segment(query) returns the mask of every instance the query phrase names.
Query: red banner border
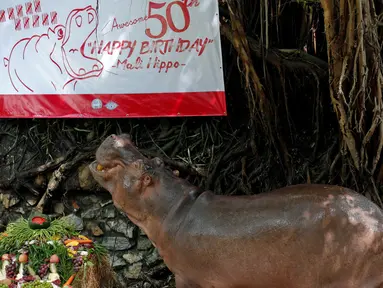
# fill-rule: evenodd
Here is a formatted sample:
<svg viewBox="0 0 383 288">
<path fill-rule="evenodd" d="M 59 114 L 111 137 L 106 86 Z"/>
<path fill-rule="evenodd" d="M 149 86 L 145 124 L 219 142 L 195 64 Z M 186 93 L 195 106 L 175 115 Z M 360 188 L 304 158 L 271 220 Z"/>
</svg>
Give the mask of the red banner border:
<svg viewBox="0 0 383 288">
<path fill-rule="evenodd" d="M 0 118 L 142 118 L 165 117 L 217 116 L 227 116 L 225 91 L 211 91 L 209 92 L 162 93 L 134 94 L 40 94 L 0 94 Z M 92 109 L 92 102 L 96 99 L 101 99 L 103 106 L 101 109 Z M 104 106 L 108 103 L 118 105 L 115 109 L 109 110 Z"/>
</svg>

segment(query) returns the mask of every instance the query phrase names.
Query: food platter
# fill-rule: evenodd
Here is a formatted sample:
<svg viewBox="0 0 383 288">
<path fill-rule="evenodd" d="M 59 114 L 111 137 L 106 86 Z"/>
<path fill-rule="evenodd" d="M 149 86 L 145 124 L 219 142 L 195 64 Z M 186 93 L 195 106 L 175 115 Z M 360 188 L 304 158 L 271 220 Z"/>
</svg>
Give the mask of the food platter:
<svg viewBox="0 0 383 288">
<path fill-rule="evenodd" d="M 85 236 L 77 233 L 68 218 L 64 217 L 53 221 L 46 215 L 39 213 L 32 213 L 28 219 L 21 218 L 9 224 L 4 232 L 0 234 L 0 253 L 1 257 L 0 288 L 61 288 L 100 287 L 101 278 L 103 282 L 115 282 L 115 275 L 109 264 L 107 250 L 100 244 Z"/>
</svg>

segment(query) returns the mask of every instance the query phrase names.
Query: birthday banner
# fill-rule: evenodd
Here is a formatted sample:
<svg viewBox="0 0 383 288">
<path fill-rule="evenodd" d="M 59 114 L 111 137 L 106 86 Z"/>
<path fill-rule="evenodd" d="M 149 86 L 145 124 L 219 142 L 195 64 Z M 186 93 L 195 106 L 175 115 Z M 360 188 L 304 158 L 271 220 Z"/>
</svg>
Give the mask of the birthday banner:
<svg viewBox="0 0 383 288">
<path fill-rule="evenodd" d="M 0 7 L 0 118 L 75 118 L 86 117 L 94 118 L 198 116 L 213 116 L 226 115 L 226 107 L 219 26 L 218 0 L 48 0 L 0 0 Z"/>
</svg>

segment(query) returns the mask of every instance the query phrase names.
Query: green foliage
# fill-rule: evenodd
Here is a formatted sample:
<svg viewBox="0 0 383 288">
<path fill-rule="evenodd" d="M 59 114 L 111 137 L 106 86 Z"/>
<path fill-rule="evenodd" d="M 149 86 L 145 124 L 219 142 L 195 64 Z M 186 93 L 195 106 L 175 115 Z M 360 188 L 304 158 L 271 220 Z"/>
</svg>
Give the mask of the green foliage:
<svg viewBox="0 0 383 288">
<path fill-rule="evenodd" d="M 102 263 L 104 257 L 108 255 L 108 251 L 103 245 L 96 243 L 94 243 L 94 248 L 91 248 L 89 251 L 90 254 L 94 254 L 96 257 L 97 263 Z"/>
<path fill-rule="evenodd" d="M 61 241 L 64 237 L 73 238 L 80 234 L 75 231 L 73 226 L 68 223 L 65 218 L 57 219 L 51 222 L 51 225 L 45 229 L 33 229 L 29 227 L 29 220 L 22 218 L 14 222 L 9 224 L 5 232 L 1 237 L 0 242 L 0 255 L 7 254 L 14 254 L 17 258 L 24 251 L 28 251 L 28 264 L 36 274 L 42 264 L 49 264 L 50 257 L 55 254 L 59 257 L 60 262 L 56 264 L 58 274 L 60 275 L 62 281 L 66 281 L 74 272 L 74 265 L 72 259 L 68 253 L 68 247 Z M 107 255 L 107 249 L 100 244 L 93 243 L 93 248 L 88 250 L 89 255 L 94 255 L 94 264 L 88 260 L 84 259 L 89 267 L 101 263 L 103 258 Z M 31 286 L 24 285 L 21 287 L 49 287 L 45 283 L 35 283 L 27 284 Z"/>
<path fill-rule="evenodd" d="M 29 263 L 35 272 L 38 270 L 41 264 L 46 263 L 46 259 L 50 259 L 51 255 L 55 254 L 60 258 L 60 263 L 56 264 L 58 274 L 60 275 L 61 279 L 68 279 L 73 273 L 73 266 L 72 259 L 68 255 L 67 248 L 60 242 L 55 242 L 54 241 L 47 243 L 40 243 L 33 245 L 28 246 L 29 254 Z"/>
<path fill-rule="evenodd" d="M 65 236 L 69 237 L 78 235 L 78 233 L 74 230 L 73 226 L 63 219 L 57 219 L 51 222 L 51 225 L 46 229 L 33 229 L 29 227 L 28 220 L 21 218 L 15 222 L 8 225 L 5 233 L 8 235 L 0 240 L 0 253 L 11 253 L 19 250 L 25 243 L 33 240 L 45 242 L 57 238 L 61 238 Z"/>
<path fill-rule="evenodd" d="M 26 283 L 22 285 L 22 288 L 52 288 L 52 285 L 50 283 L 46 282 L 41 282 L 36 281 L 32 282 Z"/>
</svg>

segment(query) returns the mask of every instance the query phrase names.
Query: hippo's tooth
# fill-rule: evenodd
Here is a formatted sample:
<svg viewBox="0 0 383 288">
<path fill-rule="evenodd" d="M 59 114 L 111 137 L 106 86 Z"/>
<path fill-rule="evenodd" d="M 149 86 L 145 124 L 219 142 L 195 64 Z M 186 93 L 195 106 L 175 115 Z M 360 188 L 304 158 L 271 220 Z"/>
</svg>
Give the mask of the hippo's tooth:
<svg viewBox="0 0 383 288">
<path fill-rule="evenodd" d="M 94 13 L 88 13 L 88 22 L 89 24 L 92 23 L 95 17 L 93 14 Z"/>
<path fill-rule="evenodd" d="M 99 68 L 97 64 L 94 64 L 92 68 L 94 70 L 92 71 L 96 71 L 100 69 Z"/>
<path fill-rule="evenodd" d="M 83 75 L 87 72 L 86 71 L 84 68 L 80 68 L 78 72 L 80 76 L 81 75 Z"/>
</svg>

